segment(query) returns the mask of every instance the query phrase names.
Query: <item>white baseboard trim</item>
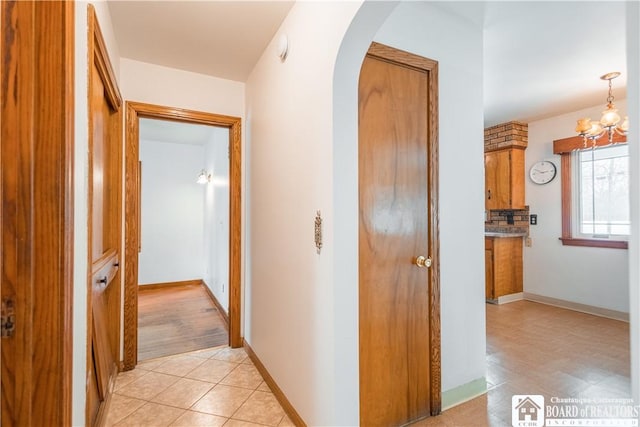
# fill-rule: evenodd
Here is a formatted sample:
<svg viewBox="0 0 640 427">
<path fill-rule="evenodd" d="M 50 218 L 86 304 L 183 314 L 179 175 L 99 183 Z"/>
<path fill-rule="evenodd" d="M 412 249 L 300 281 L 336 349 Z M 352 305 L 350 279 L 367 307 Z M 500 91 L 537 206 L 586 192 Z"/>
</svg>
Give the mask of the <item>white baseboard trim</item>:
<svg viewBox="0 0 640 427">
<path fill-rule="evenodd" d="M 523 295 L 525 300 L 563 308 L 584 313 L 621 321 L 629 322 L 629 314 L 627 313 L 609 309 L 568 301 L 545 296 L 524 292 Z"/>
<path fill-rule="evenodd" d="M 497 304 L 499 305 L 508 303 L 522 300 L 524 299 L 523 294 L 523 292 L 518 292 L 520 293 L 516 293 L 503 296 L 499 297 L 495 299 L 487 299 L 486 301 L 492 304 Z"/>
</svg>

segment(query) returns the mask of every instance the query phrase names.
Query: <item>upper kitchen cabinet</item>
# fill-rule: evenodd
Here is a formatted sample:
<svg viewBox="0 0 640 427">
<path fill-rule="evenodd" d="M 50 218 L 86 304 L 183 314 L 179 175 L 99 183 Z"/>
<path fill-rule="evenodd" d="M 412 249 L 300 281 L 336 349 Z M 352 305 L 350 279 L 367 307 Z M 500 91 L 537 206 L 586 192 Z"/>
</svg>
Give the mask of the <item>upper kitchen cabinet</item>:
<svg viewBox="0 0 640 427">
<path fill-rule="evenodd" d="M 525 192 L 524 188 L 525 170 L 524 162 L 525 158 L 525 151 L 528 141 L 528 124 L 517 122 L 509 122 L 485 129 L 484 135 L 485 167 L 485 210 L 514 209 L 523 209 L 525 205 Z"/>
<path fill-rule="evenodd" d="M 506 149 L 493 151 L 485 153 L 485 207 L 487 210 L 510 209 L 523 209 L 525 205 L 524 188 L 524 148 L 520 147 Z"/>
</svg>

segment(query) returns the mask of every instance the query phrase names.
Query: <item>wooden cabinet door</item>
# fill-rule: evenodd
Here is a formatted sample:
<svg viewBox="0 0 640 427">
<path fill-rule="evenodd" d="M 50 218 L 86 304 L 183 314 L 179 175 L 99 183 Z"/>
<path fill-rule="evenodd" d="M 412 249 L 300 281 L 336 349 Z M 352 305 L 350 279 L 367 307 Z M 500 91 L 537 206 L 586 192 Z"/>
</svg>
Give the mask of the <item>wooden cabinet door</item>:
<svg viewBox="0 0 640 427">
<path fill-rule="evenodd" d="M 507 149 L 485 153 L 485 207 L 488 210 L 507 209 L 520 209 L 524 208 L 524 149 L 517 148 Z"/>
<path fill-rule="evenodd" d="M 508 209 L 511 205 L 511 176 L 510 149 L 485 153 L 485 198 L 487 210 L 498 209 Z"/>
<path fill-rule="evenodd" d="M 485 294 L 486 299 L 494 299 L 494 285 L 493 252 L 493 239 L 489 238 L 485 238 Z"/>
</svg>

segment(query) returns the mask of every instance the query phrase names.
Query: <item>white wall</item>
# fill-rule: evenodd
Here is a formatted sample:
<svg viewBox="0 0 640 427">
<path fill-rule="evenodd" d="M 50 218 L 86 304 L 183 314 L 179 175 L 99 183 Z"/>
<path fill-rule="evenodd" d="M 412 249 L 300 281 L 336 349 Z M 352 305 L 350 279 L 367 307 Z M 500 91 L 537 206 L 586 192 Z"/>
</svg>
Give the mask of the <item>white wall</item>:
<svg viewBox="0 0 640 427">
<path fill-rule="evenodd" d="M 203 166 L 205 146 L 140 140 L 140 159 L 142 163 L 141 214 L 141 251 L 139 255 L 139 270 L 138 281 L 139 285 L 193 280 L 203 278 L 203 252 L 204 198 L 205 186 L 197 183 L 196 179 Z"/>
<path fill-rule="evenodd" d="M 205 155 L 204 153 L 205 170 L 213 175 L 211 182 L 205 186 L 204 213 L 204 280 L 224 309 L 228 312 L 229 284 L 229 182 L 230 165 L 229 160 L 229 130 L 225 128 L 213 128 L 212 138 L 204 145 Z"/>
<path fill-rule="evenodd" d="M 244 335 L 308 425 L 353 425 L 358 423 L 357 276 L 357 240 L 357 76 L 365 50 L 393 3 L 365 4 L 356 21 L 357 29 L 341 48 L 341 38 L 358 5 L 353 3 L 296 3 L 279 32 L 289 34 L 292 49 L 286 62 L 280 63 L 271 44 L 247 81 L 248 139 L 251 171 L 250 282 L 247 288 L 247 324 Z M 440 60 L 440 178 L 443 387 L 446 391 L 484 376 L 485 366 L 483 220 L 477 212 L 483 212 L 483 175 L 482 54 L 482 29 L 469 27 L 467 23 L 428 4 L 400 4 L 375 37 L 377 41 Z M 313 220 L 316 210 L 323 211 L 324 245 L 321 255 L 316 255 L 313 240 Z M 339 48 L 341 62 L 333 81 L 330 77 Z M 352 117 L 333 129 L 333 118 Z M 342 57 L 355 54 L 356 60 Z M 458 126 L 462 117 L 466 126 Z"/>
<path fill-rule="evenodd" d="M 525 170 L 527 174 L 532 164 L 541 160 L 551 160 L 559 170 L 556 179 L 545 185 L 535 185 L 527 178 L 525 182 L 526 203 L 530 206 L 530 214 L 538 214 L 538 225 L 530 225 L 530 234 L 533 246 L 524 248 L 524 291 L 530 293 L 623 312 L 629 312 L 628 251 L 620 249 L 563 246 L 559 238 L 562 234 L 560 156 L 553 154 L 553 141 L 575 135 L 574 129 L 577 119 L 584 117 L 599 118 L 604 107 L 604 97 L 602 105 L 529 123 L 529 144 L 525 153 Z M 625 100 L 615 100 L 622 116 L 626 114 L 627 109 Z"/>
<path fill-rule="evenodd" d="M 244 83 L 214 77 L 142 62 L 126 58 L 120 58 L 120 73 L 121 77 L 120 88 L 125 100 L 182 108 L 244 118 Z"/>
<path fill-rule="evenodd" d="M 291 51 L 283 64 L 276 54 L 275 40 L 270 43 L 247 81 L 247 151 L 249 170 L 249 242 L 248 277 L 245 296 L 245 337 L 294 406 L 309 425 L 335 425 L 333 370 L 333 290 L 331 274 L 332 252 L 331 203 L 332 79 L 334 62 L 341 39 L 359 4 L 348 2 L 296 2 L 273 40 L 285 32 L 289 37 Z M 324 247 L 321 255 L 316 254 L 314 242 L 314 220 L 317 210 L 321 210 L 324 218 Z"/>
<path fill-rule="evenodd" d="M 629 279 L 631 354 L 631 379 L 632 395 L 637 405 L 640 400 L 640 272 L 640 149 L 640 83 L 637 77 L 628 80 L 627 92 L 628 112 L 631 128 L 628 136 L 630 157 L 630 200 L 631 222 L 631 236 L 629 242 Z M 640 76 L 640 5 L 636 2 L 627 2 L 626 6 L 627 52 L 627 76 Z"/>
</svg>

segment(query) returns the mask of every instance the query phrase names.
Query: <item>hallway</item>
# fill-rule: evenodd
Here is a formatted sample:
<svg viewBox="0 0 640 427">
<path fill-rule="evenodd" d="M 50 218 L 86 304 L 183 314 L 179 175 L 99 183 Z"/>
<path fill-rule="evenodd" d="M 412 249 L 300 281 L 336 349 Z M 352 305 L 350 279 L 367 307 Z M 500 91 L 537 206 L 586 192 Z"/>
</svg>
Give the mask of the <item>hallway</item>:
<svg viewBox="0 0 640 427">
<path fill-rule="evenodd" d="M 264 426 L 293 426 L 267 385 L 243 349 L 232 349 L 226 346 L 222 346 L 179 355 L 149 360 L 141 363 L 132 371 L 122 372 L 118 376 L 107 419 L 106 426 L 183 426 L 188 427 L 209 426 L 241 427 Z"/>
</svg>

